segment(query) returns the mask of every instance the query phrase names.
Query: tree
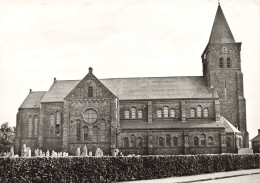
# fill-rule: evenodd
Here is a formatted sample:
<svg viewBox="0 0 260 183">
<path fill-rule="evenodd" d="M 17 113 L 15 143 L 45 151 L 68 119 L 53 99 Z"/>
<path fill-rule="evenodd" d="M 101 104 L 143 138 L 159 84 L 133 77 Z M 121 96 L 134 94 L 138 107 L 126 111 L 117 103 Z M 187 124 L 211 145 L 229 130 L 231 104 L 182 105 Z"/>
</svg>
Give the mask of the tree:
<svg viewBox="0 0 260 183">
<path fill-rule="evenodd" d="M 0 130 L 0 156 L 5 152 L 11 151 L 10 150 L 10 149 L 13 145 L 13 143 L 15 135 L 15 127 L 9 127 L 9 126 L 8 122 L 6 122 L 2 124 Z"/>
</svg>

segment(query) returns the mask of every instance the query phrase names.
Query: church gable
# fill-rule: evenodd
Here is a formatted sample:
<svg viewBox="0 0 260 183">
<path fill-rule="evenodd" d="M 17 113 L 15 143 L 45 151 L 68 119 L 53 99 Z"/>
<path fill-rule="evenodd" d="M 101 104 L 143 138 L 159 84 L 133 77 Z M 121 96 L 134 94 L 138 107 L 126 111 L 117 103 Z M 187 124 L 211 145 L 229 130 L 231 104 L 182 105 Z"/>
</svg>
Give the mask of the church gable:
<svg viewBox="0 0 260 183">
<path fill-rule="evenodd" d="M 111 98 L 115 96 L 112 92 L 95 77 L 92 72 L 92 68 L 89 68 L 89 72 L 78 84 L 65 98 L 66 99 L 80 99 L 107 98 Z"/>
</svg>

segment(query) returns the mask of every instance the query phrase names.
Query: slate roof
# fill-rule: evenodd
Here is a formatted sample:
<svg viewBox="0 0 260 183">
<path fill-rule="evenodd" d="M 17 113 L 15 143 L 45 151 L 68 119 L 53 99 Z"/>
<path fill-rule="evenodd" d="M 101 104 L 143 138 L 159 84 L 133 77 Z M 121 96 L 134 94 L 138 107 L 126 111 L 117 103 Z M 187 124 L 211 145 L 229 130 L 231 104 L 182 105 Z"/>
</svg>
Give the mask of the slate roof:
<svg viewBox="0 0 260 183">
<path fill-rule="evenodd" d="M 260 141 L 260 134 L 259 134 L 250 141 Z"/>
<path fill-rule="evenodd" d="M 173 98 L 177 99 L 186 98 L 213 98 L 213 96 L 206 84 L 206 82 L 203 76 L 183 76 L 179 77 L 149 77 L 129 78 L 107 79 L 101 79 L 100 81 L 113 93 L 121 100 L 144 99 L 169 99 Z"/>
<path fill-rule="evenodd" d="M 45 91 L 41 91 L 33 92 L 35 91 L 31 92 L 30 92 L 25 99 L 21 105 L 20 108 L 38 108 L 40 107 L 40 103 L 43 98 L 47 92 Z"/>
<path fill-rule="evenodd" d="M 186 98 L 214 98 L 210 90 L 207 86 L 205 80 L 202 76 L 184 76 L 180 77 L 151 77 L 129 78 L 101 79 L 100 80 L 107 88 L 121 100 L 127 100 L 150 99 L 169 99 L 173 98 L 177 99 Z M 67 95 L 81 80 L 55 80 L 51 87 L 42 101 L 43 102 L 62 102 Z"/>
<path fill-rule="evenodd" d="M 220 119 L 223 124 L 225 128 L 225 132 L 230 133 L 235 133 L 233 132 L 238 133 L 242 133 L 234 126 L 226 119 L 225 119 L 222 115 Z"/>
<path fill-rule="evenodd" d="M 221 122 L 216 122 L 215 120 L 211 119 L 197 119 L 187 120 L 187 122 L 176 121 L 170 120 L 160 120 L 156 119 L 158 120 L 153 120 L 152 123 L 148 123 L 147 120 L 122 120 L 120 121 L 120 125 L 122 130 L 127 129 L 127 130 L 132 129 L 177 129 L 196 128 L 224 128 L 223 124 L 219 123 Z"/>
<path fill-rule="evenodd" d="M 81 81 L 79 80 L 57 80 L 55 81 L 54 81 L 51 87 L 43 99 L 42 102 L 63 102 L 65 97 L 69 94 L 70 91 L 76 87 L 76 85 Z"/>
<path fill-rule="evenodd" d="M 229 27 L 223 12 L 221 7 L 219 4 L 217 11 L 213 25 L 209 41 L 209 43 L 235 43 L 235 41 L 231 31 Z"/>
</svg>

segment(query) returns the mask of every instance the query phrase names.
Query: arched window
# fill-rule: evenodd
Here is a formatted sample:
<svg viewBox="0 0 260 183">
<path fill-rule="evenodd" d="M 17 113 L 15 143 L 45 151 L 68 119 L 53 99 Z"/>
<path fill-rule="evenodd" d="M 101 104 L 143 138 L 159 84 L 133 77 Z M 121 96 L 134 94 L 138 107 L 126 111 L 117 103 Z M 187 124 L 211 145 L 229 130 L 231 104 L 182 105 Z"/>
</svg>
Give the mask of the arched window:
<svg viewBox="0 0 260 183">
<path fill-rule="evenodd" d="M 157 118 L 162 118 L 162 110 L 160 109 L 158 110 L 157 111 Z"/>
<path fill-rule="evenodd" d="M 178 137 L 173 137 L 173 146 L 178 146 Z"/>
<path fill-rule="evenodd" d="M 137 147 L 142 147 L 143 146 L 142 139 L 143 138 L 139 137 L 137 139 Z"/>
<path fill-rule="evenodd" d="M 164 146 L 164 138 L 163 137 L 159 137 L 159 146 L 162 147 Z"/>
<path fill-rule="evenodd" d="M 80 129 L 81 127 L 79 119 L 76 124 L 76 133 L 77 141 L 80 141 Z M 84 136 L 84 138 L 85 138 L 85 137 Z"/>
<path fill-rule="evenodd" d="M 88 141 L 88 137 L 89 139 L 88 135 L 89 133 L 88 132 L 89 130 L 87 126 L 84 126 L 83 130 L 84 134 L 84 141 Z"/>
<path fill-rule="evenodd" d="M 90 86 L 88 88 L 88 97 L 93 97 L 93 88 L 94 87 Z"/>
<path fill-rule="evenodd" d="M 208 117 L 208 109 L 206 107 L 203 111 L 203 117 Z"/>
<path fill-rule="evenodd" d="M 170 111 L 170 117 L 174 118 L 175 116 L 175 111 L 176 110 L 172 109 Z"/>
<path fill-rule="evenodd" d="M 38 127 L 39 119 L 36 115 L 34 118 L 34 137 L 37 137 L 38 133 Z"/>
<path fill-rule="evenodd" d="M 135 119 L 136 117 L 136 108 L 132 108 L 131 111 L 131 118 Z"/>
<path fill-rule="evenodd" d="M 230 137 L 226 137 L 226 147 L 230 148 L 231 146 L 231 138 Z"/>
<path fill-rule="evenodd" d="M 171 137 L 168 133 L 166 136 L 166 146 L 171 146 Z"/>
<path fill-rule="evenodd" d="M 142 118 L 142 110 L 138 110 L 138 118 Z"/>
<path fill-rule="evenodd" d="M 199 146 L 199 138 L 198 137 L 194 137 L 194 146 Z"/>
<path fill-rule="evenodd" d="M 213 137 L 209 136 L 208 139 L 208 145 L 213 145 Z"/>
<path fill-rule="evenodd" d="M 165 118 L 168 118 L 169 116 L 169 111 L 168 107 L 164 107 L 163 110 L 163 114 Z"/>
<path fill-rule="evenodd" d="M 206 135 L 205 134 L 201 134 L 200 136 L 201 146 L 206 146 Z"/>
<path fill-rule="evenodd" d="M 190 112 L 190 117 L 193 117 L 191 118 L 195 117 L 195 109 L 191 109 Z"/>
<path fill-rule="evenodd" d="M 60 128 L 61 118 L 61 114 L 62 113 L 58 112 L 56 114 L 56 124 L 55 129 L 55 133 L 58 137 L 60 134 Z"/>
<path fill-rule="evenodd" d="M 32 136 L 33 127 L 32 116 L 30 116 L 32 115 L 28 116 L 28 137 L 31 138 Z"/>
<path fill-rule="evenodd" d="M 227 59 L 227 68 L 230 68 L 231 66 L 231 58 L 229 56 Z"/>
<path fill-rule="evenodd" d="M 129 116 L 130 113 L 129 110 L 126 110 L 125 113 L 125 119 L 129 119 L 130 114 Z"/>
<path fill-rule="evenodd" d="M 135 135 L 131 135 L 131 147 L 136 147 L 136 139 Z"/>
<path fill-rule="evenodd" d="M 239 147 L 242 148 L 242 140 L 239 136 L 238 140 L 239 142 Z"/>
<path fill-rule="evenodd" d="M 128 137 L 125 137 L 123 140 L 123 146 L 125 147 L 129 147 L 129 142 Z"/>
<path fill-rule="evenodd" d="M 98 142 L 98 127 L 97 126 L 93 126 L 92 131 L 93 129 L 93 134 L 92 138 L 94 142 Z"/>
<path fill-rule="evenodd" d="M 54 114 L 51 114 L 50 117 L 50 123 L 51 127 L 53 125 L 55 125 L 55 118 Z"/>
<path fill-rule="evenodd" d="M 219 68 L 223 68 L 224 64 L 223 63 L 223 57 L 220 57 L 219 60 Z"/>
<path fill-rule="evenodd" d="M 197 117 L 201 117 L 202 115 L 202 107 L 201 106 L 197 106 Z"/>
</svg>

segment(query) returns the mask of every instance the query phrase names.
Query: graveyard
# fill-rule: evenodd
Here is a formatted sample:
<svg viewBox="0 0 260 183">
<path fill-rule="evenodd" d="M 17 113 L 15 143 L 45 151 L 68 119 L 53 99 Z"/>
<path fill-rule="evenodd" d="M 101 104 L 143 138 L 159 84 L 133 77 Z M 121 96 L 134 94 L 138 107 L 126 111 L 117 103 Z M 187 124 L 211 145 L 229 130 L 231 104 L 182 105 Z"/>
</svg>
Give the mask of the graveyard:
<svg viewBox="0 0 260 183">
<path fill-rule="evenodd" d="M 95 152 L 89 151 L 86 146 L 77 149 L 74 155 L 70 155 L 65 152 L 57 152 L 48 150 L 45 152 L 39 149 L 36 149 L 33 156 L 30 147 L 27 147 L 24 143 L 21 156 L 15 155 L 13 148 L 3 157 L 0 158 L 0 181 L 13 182 L 116 182 L 121 181 L 144 180 L 199 174 L 247 169 L 253 169 L 260 168 L 260 154 L 212 154 L 190 155 L 150 155 L 146 156 L 136 155 L 130 155 L 124 156 L 118 149 L 114 149 L 113 155 L 104 155 L 102 149 L 97 148 Z M 243 153 L 247 153 L 245 149 Z"/>
</svg>

